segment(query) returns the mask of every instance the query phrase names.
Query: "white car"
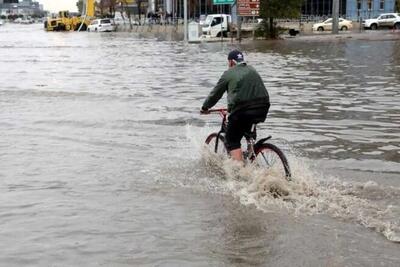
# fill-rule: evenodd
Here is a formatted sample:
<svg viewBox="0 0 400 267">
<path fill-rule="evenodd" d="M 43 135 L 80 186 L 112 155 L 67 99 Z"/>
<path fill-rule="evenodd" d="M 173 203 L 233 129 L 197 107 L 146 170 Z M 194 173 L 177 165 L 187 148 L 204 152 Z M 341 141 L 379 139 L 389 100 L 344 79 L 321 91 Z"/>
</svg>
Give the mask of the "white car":
<svg viewBox="0 0 400 267">
<path fill-rule="evenodd" d="M 89 26 L 88 25 L 87 31 L 92 32 L 111 32 L 116 30 L 116 28 L 115 24 L 112 19 L 95 19 L 97 20 L 93 20 Z"/>
<path fill-rule="evenodd" d="M 362 22 L 363 27 L 365 28 L 369 28 L 373 30 L 375 30 L 381 27 L 388 27 L 398 29 L 400 29 L 400 15 L 397 13 L 385 13 L 387 14 L 382 14 L 371 19 L 367 19 Z"/>
<path fill-rule="evenodd" d="M 319 32 L 326 31 L 331 31 L 332 29 L 332 18 L 330 18 L 321 23 L 317 23 L 313 25 L 312 30 L 315 31 L 321 31 Z M 341 18 L 339 18 L 339 30 L 344 31 L 346 31 L 352 29 L 352 21 Z"/>
</svg>

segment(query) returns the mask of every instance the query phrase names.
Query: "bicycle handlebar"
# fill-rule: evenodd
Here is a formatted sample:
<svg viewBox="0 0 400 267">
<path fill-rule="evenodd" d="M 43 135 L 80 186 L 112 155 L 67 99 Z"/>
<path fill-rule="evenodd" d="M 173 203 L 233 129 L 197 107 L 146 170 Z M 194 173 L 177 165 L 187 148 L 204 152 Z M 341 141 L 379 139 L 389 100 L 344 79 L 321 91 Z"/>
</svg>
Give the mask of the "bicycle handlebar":
<svg viewBox="0 0 400 267">
<path fill-rule="evenodd" d="M 227 113 L 227 109 L 225 108 L 220 108 L 218 109 L 210 109 L 206 112 L 213 113 Z"/>
<path fill-rule="evenodd" d="M 210 109 L 205 111 L 201 111 L 202 116 L 203 115 L 206 115 L 212 113 L 220 113 L 220 114 L 225 116 L 227 113 L 227 109 L 225 108 L 221 108 L 217 109 Z"/>
</svg>

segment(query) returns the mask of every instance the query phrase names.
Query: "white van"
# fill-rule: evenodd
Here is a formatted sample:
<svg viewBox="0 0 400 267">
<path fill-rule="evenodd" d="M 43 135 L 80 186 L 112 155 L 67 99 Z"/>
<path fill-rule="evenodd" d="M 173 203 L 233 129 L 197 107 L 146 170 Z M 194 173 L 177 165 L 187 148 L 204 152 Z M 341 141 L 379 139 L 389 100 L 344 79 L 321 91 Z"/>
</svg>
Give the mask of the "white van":
<svg viewBox="0 0 400 267">
<path fill-rule="evenodd" d="M 227 37 L 227 34 L 230 30 L 230 25 L 232 21 L 231 16 L 232 15 L 222 14 L 212 14 L 207 16 L 202 28 L 203 35 L 207 36 L 208 37 L 220 37 L 222 33 L 223 37 Z"/>
</svg>

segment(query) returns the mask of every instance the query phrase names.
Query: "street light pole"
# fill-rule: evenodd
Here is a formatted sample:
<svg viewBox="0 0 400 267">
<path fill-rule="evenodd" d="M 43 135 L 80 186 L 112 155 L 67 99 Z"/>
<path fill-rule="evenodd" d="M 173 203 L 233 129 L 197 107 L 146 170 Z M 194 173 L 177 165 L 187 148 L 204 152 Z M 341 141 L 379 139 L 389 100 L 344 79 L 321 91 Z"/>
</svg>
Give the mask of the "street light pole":
<svg viewBox="0 0 400 267">
<path fill-rule="evenodd" d="M 188 25 L 188 19 L 187 14 L 188 16 L 187 12 L 188 14 L 187 5 L 187 0 L 184 0 L 184 42 L 187 43 L 188 39 L 188 27 L 187 29 Z"/>
<path fill-rule="evenodd" d="M 332 34 L 338 34 L 339 30 L 339 0 L 333 0 L 332 7 Z"/>
<path fill-rule="evenodd" d="M 199 0 L 199 18 L 200 20 L 201 10 L 201 0 Z"/>
</svg>

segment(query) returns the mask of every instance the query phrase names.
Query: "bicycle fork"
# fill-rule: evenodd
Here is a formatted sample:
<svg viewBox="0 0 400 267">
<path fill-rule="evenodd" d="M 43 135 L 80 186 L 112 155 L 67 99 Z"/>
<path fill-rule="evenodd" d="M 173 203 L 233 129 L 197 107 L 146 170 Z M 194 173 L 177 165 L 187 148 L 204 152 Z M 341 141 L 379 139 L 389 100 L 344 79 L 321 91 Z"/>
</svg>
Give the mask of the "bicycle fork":
<svg viewBox="0 0 400 267">
<path fill-rule="evenodd" d="M 255 159 L 255 155 L 254 146 L 255 143 L 253 139 L 248 139 L 247 142 L 247 151 L 243 151 L 243 155 L 244 159 L 248 159 L 252 161 Z"/>
<path fill-rule="evenodd" d="M 246 139 L 247 143 L 247 151 L 244 151 L 243 154 L 244 159 L 248 159 L 251 161 L 253 161 L 254 160 L 256 156 L 254 148 L 255 144 L 255 140 L 251 135 L 250 137 Z M 253 124 L 251 129 L 251 133 L 255 133 L 256 129 L 256 124 Z"/>
<path fill-rule="evenodd" d="M 220 132 L 219 131 L 216 137 L 215 145 L 214 150 L 215 153 L 218 153 L 218 146 L 220 141 L 220 137 L 223 132 L 224 132 L 222 128 Z"/>
</svg>

